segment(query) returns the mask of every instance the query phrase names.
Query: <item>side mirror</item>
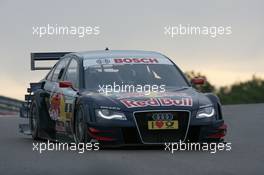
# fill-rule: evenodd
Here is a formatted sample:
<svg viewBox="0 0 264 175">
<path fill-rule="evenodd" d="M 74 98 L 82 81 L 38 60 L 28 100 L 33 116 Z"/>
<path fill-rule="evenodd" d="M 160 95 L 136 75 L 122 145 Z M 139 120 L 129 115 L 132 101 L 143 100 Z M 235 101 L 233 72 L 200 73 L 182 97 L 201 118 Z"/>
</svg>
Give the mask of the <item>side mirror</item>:
<svg viewBox="0 0 264 175">
<path fill-rule="evenodd" d="M 206 79 L 202 77 L 195 77 L 197 78 L 193 78 L 191 81 L 192 84 L 197 85 L 204 85 L 206 81 Z"/>
<path fill-rule="evenodd" d="M 62 88 L 73 88 L 73 84 L 69 81 L 60 81 L 59 83 L 59 87 Z"/>
</svg>

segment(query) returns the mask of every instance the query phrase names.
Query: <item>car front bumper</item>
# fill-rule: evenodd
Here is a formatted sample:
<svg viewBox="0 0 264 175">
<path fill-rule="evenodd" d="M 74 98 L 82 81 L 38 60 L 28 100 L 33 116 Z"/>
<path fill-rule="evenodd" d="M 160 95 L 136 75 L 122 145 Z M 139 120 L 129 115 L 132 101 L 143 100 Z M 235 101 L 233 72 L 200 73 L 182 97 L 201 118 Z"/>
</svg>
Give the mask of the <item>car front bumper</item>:
<svg viewBox="0 0 264 175">
<path fill-rule="evenodd" d="M 105 124 L 95 123 L 88 123 L 88 133 L 91 137 L 104 145 L 150 145 L 165 144 L 163 143 L 147 143 L 143 141 L 139 131 L 136 125 L 128 122 L 122 125 L 117 126 L 115 125 L 109 126 Z M 194 125 L 190 124 L 187 131 L 187 134 L 184 141 L 187 142 L 205 142 L 222 141 L 226 134 L 227 127 L 223 120 L 216 121 L 201 125 Z"/>
</svg>

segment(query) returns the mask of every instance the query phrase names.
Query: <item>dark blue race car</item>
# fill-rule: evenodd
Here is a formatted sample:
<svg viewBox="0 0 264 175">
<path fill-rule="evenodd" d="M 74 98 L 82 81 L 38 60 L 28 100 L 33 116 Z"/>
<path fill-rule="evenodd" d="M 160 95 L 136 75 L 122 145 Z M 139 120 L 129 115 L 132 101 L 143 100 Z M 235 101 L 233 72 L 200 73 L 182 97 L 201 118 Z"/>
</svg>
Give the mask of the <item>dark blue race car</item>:
<svg viewBox="0 0 264 175">
<path fill-rule="evenodd" d="M 167 57 L 157 52 L 141 51 L 116 51 L 104 50 L 100 51 L 94 51 L 71 53 L 62 52 L 52 53 L 31 53 L 31 70 L 50 70 L 44 79 L 37 83 L 31 83 L 28 89 L 29 95 L 26 95 L 26 102 L 21 112 L 21 117 L 28 118 L 29 124 L 20 124 L 20 131 L 32 135 L 33 139 L 43 138 L 62 141 L 67 140 L 73 140 L 77 143 L 95 141 L 107 145 L 130 145 L 147 144 L 151 145 L 182 141 L 189 142 L 216 142 L 223 141 L 226 131 L 219 99 L 214 94 L 197 92 L 191 84 L 203 84 L 205 79 L 199 78 L 193 79 L 190 83 L 179 68 Z M 53 68 L 36 66 L 35 61 L 59 60 Z"/>
</svg>

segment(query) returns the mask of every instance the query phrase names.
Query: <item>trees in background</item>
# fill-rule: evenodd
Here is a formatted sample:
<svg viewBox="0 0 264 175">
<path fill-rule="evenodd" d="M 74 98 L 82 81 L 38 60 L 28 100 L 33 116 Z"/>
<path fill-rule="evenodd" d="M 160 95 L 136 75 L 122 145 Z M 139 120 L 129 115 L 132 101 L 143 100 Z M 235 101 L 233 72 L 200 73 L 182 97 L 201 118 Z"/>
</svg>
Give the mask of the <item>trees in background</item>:
<svg viewBox="0 0 264 175">
<path fill-rule="evenodd" d="M 242 104 L 253 103 L 264 103 L 264 80 L 261 79 L 254 76 L 253 75 L 252 79 L 245 82 L 241 82 L 237 83 L 234 84 L 229 87 L 221 87 L 218 91 L 217 93 L 223 104 L 239 104 L 244 103 Z"/>
</svg>

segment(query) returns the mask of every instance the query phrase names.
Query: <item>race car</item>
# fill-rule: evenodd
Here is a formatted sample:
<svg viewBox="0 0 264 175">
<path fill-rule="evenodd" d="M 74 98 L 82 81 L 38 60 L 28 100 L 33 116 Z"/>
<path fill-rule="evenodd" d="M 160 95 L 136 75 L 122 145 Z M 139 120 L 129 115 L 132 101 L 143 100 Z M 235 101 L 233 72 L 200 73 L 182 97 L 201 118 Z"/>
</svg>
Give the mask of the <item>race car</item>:
<svg viewBox="0 0 264 175">
<path fill-rule="evenodd" d="M 176 142 L 222 142 L 225 136 L 227 127 L 224 121 L 219 98 L 211 93 L 202 93 L 193 88 L 193 85 L 202 85 L 206 80 L 198 77 L 189 81 L 184 74 L 173 61 L 161 53 L 149 51 L 117 50 L 107 50 L 76 52 L 31 53 L 31 70 L 49 70 L 48 74 L 39 82 L 30 84 L 25 104 L 21 110 L 21 117 L 28 119 L 28 123 L 20 124 L 21 133 L 31 134 L 33 139 L 45 138 L 51 140 L 66 141 L 74 141 L 78 143 L 84 143 L 95 141 L 105 145 L 152 145 Z M 37 67 L 35 61 L 51 61 L 58 60 L 54 67 Z"/>
</svg>

